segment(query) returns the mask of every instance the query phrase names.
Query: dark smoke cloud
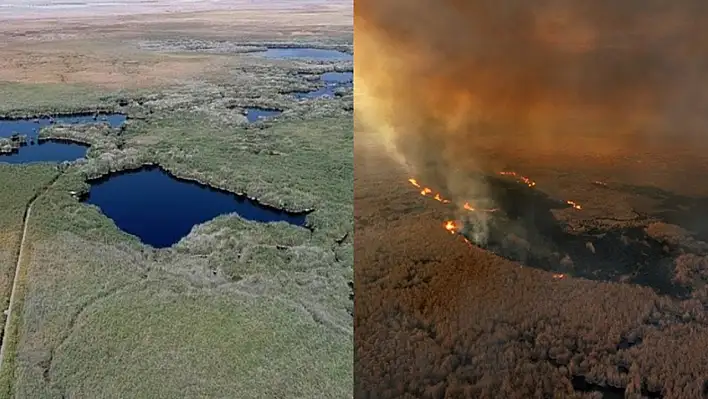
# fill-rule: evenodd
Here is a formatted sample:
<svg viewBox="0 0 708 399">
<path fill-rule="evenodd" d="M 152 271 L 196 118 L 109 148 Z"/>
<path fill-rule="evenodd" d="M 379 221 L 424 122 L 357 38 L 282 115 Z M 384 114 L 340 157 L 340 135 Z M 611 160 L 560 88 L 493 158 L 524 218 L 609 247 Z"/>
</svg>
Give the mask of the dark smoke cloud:
<svg viewBox="0 0 708 399">
<path fill-rule="evenodd" d="M 708 47 L 704 43 L 708 27 L 708 2 L 644 0 L 615 1 L 515 0 L 502 1 L 420 0 L 355 0 L 355 107 L 357 117 L 378 133 L 392 152 L 414 172 L 458 196 L 485 196 L 483 184 L 472 184 L 461 171 L 493 164 L 479 145 L 519 146 L 560 156 L 594 153 L 614 156 L 635 151 L 656 151 L 679 142 L 705 148 L 703 139 L 708 106 Z"/>
</svg>

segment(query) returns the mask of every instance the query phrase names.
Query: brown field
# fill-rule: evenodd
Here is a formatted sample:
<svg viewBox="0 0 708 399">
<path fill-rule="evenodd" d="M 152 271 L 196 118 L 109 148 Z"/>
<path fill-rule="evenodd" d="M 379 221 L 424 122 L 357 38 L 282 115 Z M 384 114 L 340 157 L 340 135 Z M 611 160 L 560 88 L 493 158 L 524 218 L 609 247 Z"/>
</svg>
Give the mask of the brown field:
<svg viewBox="0 0 708 399">
<path fill-rule="evenodd" d="M 421 196 L 406 182 L 406 173 L 361 134 L 357 135 L 355 151 L 355 368 L 357 397 L 462 398 L 498 397 L 511 398 L 549 397 L 581 397 L 571 384 L 572 377 L 584 376 L 593 383 L 627 387 L 627 392 L 662 392 L 665 398 L 698 398 L 705 394 L 704 370 L 708 369 L 708 312 L 704 311 L 708 298 L 706 290 L 697 290 L 693 298 L 680 301 L 658 295 L 646 287 L 573 278 L 553 279 L 553 273 L 519 265 L 465 243 L 442 229 L 442 221 L 450 217 L 442 205 Z M 625 197 L 602 198 L 602 191 L 583 190 L 593 204 L 627 205 Z M 633 337 L 629 348 L 617 349 L 628 337 Z M 564 191 L 554 186 L 557 192 L 574 191 L 570 183 Z"/>
<path fill-rule="evenodd" d="M 0 64 L 0 81 L 40 83 L 89 84 L 113 89 L 124 88 L 139 88 L 172 84 L 218 72 L 228 60 L 219 55 L 187 54 L 169 54 L 141 51 L 136 44 L 140 40 L 155 40 L 182 37 L 210 39 L 228 39 L 245 41 L 258 39 L 283 40 L 324 36 L 334 38 L 351 35 L 351 3 L 313 1 L 305 2 L 283 1 L 257 5 L 244 1 L 228 1 L 228 6 L 188 2 L 181 8 L 178 3 L 132 1 L 128 10 L 117 14 L 115 9 L 99 7 L 52 9 L 50 18 L 46 13 L 30 13 L 21 8 L 0 9 L 0 50 L 3 54 Z"/>
</svg>

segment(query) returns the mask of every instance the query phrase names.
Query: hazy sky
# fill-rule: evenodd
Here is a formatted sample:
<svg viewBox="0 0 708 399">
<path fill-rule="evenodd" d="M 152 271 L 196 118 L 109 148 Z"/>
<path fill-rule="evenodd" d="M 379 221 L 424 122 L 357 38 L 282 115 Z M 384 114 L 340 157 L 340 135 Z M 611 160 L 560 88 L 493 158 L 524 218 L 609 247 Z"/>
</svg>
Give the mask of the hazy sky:
<svg viewBox="0 0 708 399">
<path fill-rule="evenodd" d="M 342 0 L 279 0 L 275 1 L 255 0 L 112 0 L 88 0 L 84 1 L 66 0 L 49 1 L 45 0 L 3 0 L 0 5 L 0 18 L 6 19 L 48 17 L 106 15 L 123 15 L 164 12 L 197 11 L 239 9 L 258 7 L 280 8 L 287 7 L 301 7 L 315 4 L 340 3 L 346 2 Z"/>
<path fill-rule="evenodd" d="M 668 2 L 657 0 L 598 1 L 524 0 L 495 1 L 469 0 L 361 0 L 355 1 L 356 115 L 383 138 L 401 159 L 425 172 L 435 174 L 437 165 L 443 168 L 440 178 L 446 178 L 451 167 L 470 161 L 485 162 L 485 154 L 477 150 L 478 143 L 495 137 L 500 145 L 516 145 L 559 155 L 600 153 L 614 156 L 635 151 L 661 151 L 664 146 L 681 144 L 699 151 L 708 150 L 705 139 L 708 110 L 708 47 L 703 42 L 708 33 L 708 3 L 699 1 Z"/>
</svg>

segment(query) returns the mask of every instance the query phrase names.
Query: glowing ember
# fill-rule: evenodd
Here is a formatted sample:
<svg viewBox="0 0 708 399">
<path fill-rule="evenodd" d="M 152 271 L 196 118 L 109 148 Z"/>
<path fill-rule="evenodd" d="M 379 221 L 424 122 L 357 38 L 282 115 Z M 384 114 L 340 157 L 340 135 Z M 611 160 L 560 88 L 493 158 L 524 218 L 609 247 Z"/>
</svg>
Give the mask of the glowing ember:
<svg viewBox="0 0 708 399">
<path fill-rule="evenodd" d="M 454 221 L 446 221 L 443 225 L 446 230 L 452 234 L 457 234 L 460 229 L 460 226 Z"/>
<path fill-rule="evenodd" d="M 529 187 L 533 187 L 537 184 L 529 178 L 516 173 L 517 172 L 509 171 L 502 171 L 498 173 L 503 176 L 508 176 L 512 177 L 525 184 Z"/>
<path fill-rule="evenodd" d="M 512 177 L 525 184 L 529 187 L 532 187 L 536 186 L 536 182 L 533 181 L 529 178 L 512 171 L 500 171 L 499 175 Z M 580 210 L 582 209 L 581 205 L 573 201 L 569 200 L 565 202 L 571 206 L 575 209 Z M 606 184 L 598 181 L 596 181 L 593 183 L 606 186 Z"/>
<path fill-rule="evenodd" d="M 423 188 L 420 192 L 421 195 L 426 196 L 433 194 L 433 190 L 430 188 L 421 186 L 419 182 L 415 179 L 411 178 L 407 180 L 414 186 L 418 188 Z M 433 196 L 434 199 L 440 202 L 445 203 L 450 203 L 451 201 L 446 199 L 442 197 L 440 193 L 435 193 Z"/>
<path fill-rule="evenodd" d="M 478 209 L 470 205 L 469 202 L 465 202 L 463 206 L 464 209 L 468 211 L 475 212 L 477 211 L 482 212 L 494 212 L 498 211 L 498 208 L 482 209 Z"/>
<path fill-rule="evenodd" d="M 442 203 L 447 204 L 451 203 L 451 201 L 445 198 L 439 193 L 434 192 L 431 188 L 422 186 L 417 179 L 409 178 L 408 181 L 414 186 L 421 189 L 420 194 L 423 196 L 432 196 L 432 198 Z M 466 202 L 463 206 L 466 210 L 474 212 L 476 211 L 483 212 L 494 212 L 498 210 L 497 208 L 487 209 L 477 209 Z"/>
<path fill-rule="evenodd" d="M 433 198 L 438 201 L 444 203 L 450 203 L 450 201 L 441 197 L 439 193 L 436 193 L 434 197 Z"/>
<path fill-rule="evenodd" d="M 582 209 L 581 205 L 573 201 L 569 200 L 565 202 L 571 206 L 575 209 L 580 210 Z"/>
</svg>

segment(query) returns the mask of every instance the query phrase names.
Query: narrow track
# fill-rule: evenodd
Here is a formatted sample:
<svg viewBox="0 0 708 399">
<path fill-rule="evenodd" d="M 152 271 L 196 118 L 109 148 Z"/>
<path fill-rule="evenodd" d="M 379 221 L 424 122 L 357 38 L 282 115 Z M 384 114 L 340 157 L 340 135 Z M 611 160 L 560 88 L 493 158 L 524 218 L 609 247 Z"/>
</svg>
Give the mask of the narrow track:
<svg viewBox="0 0 708 399">
<path fill-rule="evenodd" d="M 54 185 L 61 175 L 61 173 L 54 178 L 40 191 L 29 201 L 23 217 L 23 226 L 21 240 L 17 258 L 15 271 L 13 279 L 12 289 L 2 337 L 2 342 L 0 345 L 0 371 L 2 369 L 11 323 L 11 319 L 15 302 L 18 283 L 22 261 L 24 256 L 29 220 L 33 206 L 37 199 L 41 197 L 45 193 Z"/>
</svg>

